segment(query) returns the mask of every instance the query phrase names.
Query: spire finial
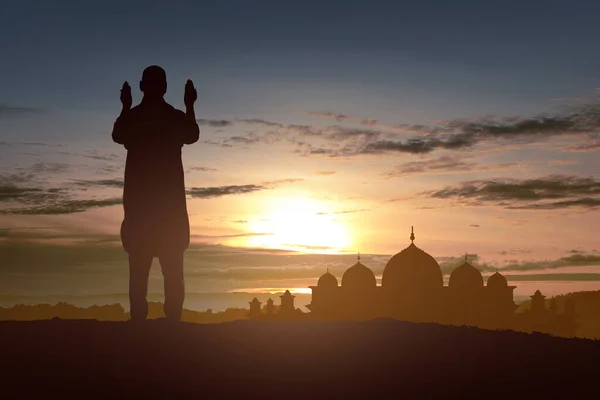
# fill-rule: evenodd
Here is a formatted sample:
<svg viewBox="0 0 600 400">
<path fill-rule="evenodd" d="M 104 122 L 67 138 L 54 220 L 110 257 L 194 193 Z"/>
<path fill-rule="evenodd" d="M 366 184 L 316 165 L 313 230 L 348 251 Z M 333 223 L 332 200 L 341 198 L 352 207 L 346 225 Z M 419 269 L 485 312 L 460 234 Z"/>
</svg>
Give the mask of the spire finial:
<svg viewBox="0 0 600 400">
<path fill-rule="evenodd" d="M 412 244 L 413 243 L 415 238 L 413 226 L 411 226 L 411 234 L 410 238 Z"/>
<path fill-rule="evenodd" d="M 464 255 L 465 259 L 465 262 L 468 262 L 467 253 L 466 251 L 465 253 L 465 257 Z"/>
<path fill-rule="evenodd" d="M 360 261 L 360 253 L 359 251 L 357 257 L 358 261 Z"/>
<path fill-rule="evenodd" d="M 329 273 L 329 267 L 327 267 L 327 271 L 325 272 Z"/>
</svg>

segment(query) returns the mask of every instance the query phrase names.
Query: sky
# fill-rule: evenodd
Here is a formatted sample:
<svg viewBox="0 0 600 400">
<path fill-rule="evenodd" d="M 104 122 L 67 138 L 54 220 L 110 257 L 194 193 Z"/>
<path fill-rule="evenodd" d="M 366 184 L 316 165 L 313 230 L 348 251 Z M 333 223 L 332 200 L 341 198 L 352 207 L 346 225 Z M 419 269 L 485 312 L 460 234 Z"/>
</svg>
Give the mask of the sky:
<svg viewBox="0 0 600 400">
<path fill-rule="evenodd" d="M 538 288 L 547 294 L 600 289 L 600 175 L 600 51 L 597 45 L 600 5 L 596 2 L 520 1 L 390 2 L 173 1 L 83 2 L 3 1 L 0 16 L 0 264 L 0 296 L 95 296 L 127 293 L 127 258 L 120 244 L 122 181 L 127 150 L 111 141 L 112 126 L 120 111 L 119 91 L 124 81 L 131 83 L 135 105 L 142 99 L 138 84 L 144 67 L 155 63 L 166 69 L 169 88 L 165 100 L 182 110 L 185 80 L 192 79 L 199 94 L 195 107 L 201 140 L 182 149 L 193 243 L 186 254 L 186 286 L 190 294 L 291 289 L 305 294 L 327 268 L 339 278 L 361 252 L 361 262 L 374 270 L 379 279 L 389 257 L 408 246 L 411 226 L 415 226 L 416 244 L 436 258 L 447 276 L 465 256 L 487 276 L 498 269 L 516 285 L 515 295 L 525 297 Z M 163 290 L 156 261 L 149 288 L 154 294 Z"/>
</svg>

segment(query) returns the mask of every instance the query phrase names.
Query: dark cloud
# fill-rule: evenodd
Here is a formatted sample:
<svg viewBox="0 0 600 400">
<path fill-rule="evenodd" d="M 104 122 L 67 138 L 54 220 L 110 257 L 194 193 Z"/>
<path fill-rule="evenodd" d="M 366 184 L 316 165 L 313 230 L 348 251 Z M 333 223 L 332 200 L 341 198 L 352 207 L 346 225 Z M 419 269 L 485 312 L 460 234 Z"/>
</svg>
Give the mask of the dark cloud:
<svg viewBox="0 0 600 400">
<path fill-rule="evenodd" d="M 310 149 L 307 154 L 347 155 L 366 154 L 376 154 L 394 152 L 413 154 L 426 154 L 438 150 L 458 150 L 470 148 L 482 142 L 502 140 L 513 142 L 537 142 L 556 136 L 575 135 L 573 136 L 591 135 L 600 128 L 600 104 L 591 104 L 572 107 L 562 114 L 554 115 L 543 115 L 531 117 L 490 117 L 473 120 L 458 119 L 439 123 L 434 125 L 421 125 L 407 124 L 388 126 L 379 124 L 374 120 L 362 120 L 363 124 L 375 127 L 416 133 L 418 136 L 404 140 L 386 137 L 390 135 L 378 130 L 362 132 L 368 137 L 377 140 L 366 141 L 344 151 L 325 147 Z M 354 132 L 361 132 L 361 130 L 348 131 L 322 136 L 331 140 L 344 140 L 352 137 Z M 598 145 L 596 140 L 574 148 L 575 151 L 586 151 L 597 150 Z M 313 115 L 335 117 L 335 113 L 313 113 Z M 354 120 L 350 117 L 344 116 L 346 120 Z"/>
<path fill-rule="evenodd" d="M 596 151 L 600 150 L 600 139 L 591 139 L 587 141 L 578 145 L 571 147 L 570 150 L 574 152 L 587 152 Z"/>
<path fill-rule="evenodd" d="M 32 188 L 27 188 L 19 187 L 9 184 L 0 184 L 0 202 L 20 200 L 32 195 L 36 195 L 41 192 L 40 189 Z"/>
<path fill-rule="evenodd" d="M 318 117 L 334 119 L 339 122 L 344 121 L 350 121 L 358 123 L 362 125 L 369 126 L 375 126 L 379 125 L 377 120 L 366 117 L 360 118 L 352 117 L 344 114 L 326 111 L 312 111 L 307 113 L 313 117 Z"/>
<path fill-rule="evenodd" d="M 335 121 L 340 121 L 352 119 L 348 116 L 343 114 L 332 112 L 324 111 L 318 112 L 320 111 L 312 111 L 307 114 L 317 117 L 331 118 L 337 120 Z"/>
<path fill-rule="evenodd" d="M 285 125 L 278 123 L 265 120 L 261 119 L 253 118 L 255 119 L 236 119 L 236 121 L 247 124 L 254 125 L 260 125 L 272 128 L 283 128 Z"/>
<path fill-rule="evenodd" d="M 0 117 L 20 115 L 33 114 L 42 112 L 42 110 L 37 108 L 13 106 L 5 103 L 0 103 Z"/>
<path fill-rule="evenodd" d="M 0 145 L 3 146 L 9 147 L 20 146 L 31 146 L 50 147 L 65 147 L 65 145 L 61 144 L 56 144 L 40 142 L 12 142 L 0 141 Z"/>
<path fill-rule="evenodd" d="M 196 119 L 197 123 L 201 125 L 207 125 L 212 127 L 216 127 L 220 128 L 233 125 L 232 121 L 227 120 L 223 120 L 205 119 Z"/>
<path fill-rule="evenodd" d="M 187 194 L 194 198 L 211 198 L 224 196 L 228 195 L 232 195 L 248 193 L 254 192 L 266 189 L 266 187 L 259 185 L 249 184 L 247 185 L 234 185 L 215 187 L 195 188 L 191 188 L 187 190 Z"/>
<path fill-rule="evenodd" d="M 413 161 L 398 165 L 391 171 L 383 173 L 384 176 L 391 178 L 417 174 L 464 173 L 477 172 L 481 172 L 493 170 L 500 170 L 520 165 L 517 163 L 507 163 L 495 165 L 483 165 L 472 162 L 466 162 L 465 159 L 455 155 L 452 156 L 446 156 L 420 161 Z"/>
<path fill-rule="evenodd" d="M 194 188 L 187 189 L 187 194 L 194 198 L 211 198 L 232 195 L 249 193 L 264 190 L 272 189 L 281 184 L 298 182 L 304 179 L 283 179 L 281 180 L 267 181 L 262 183 L 259 185 L 254 184 L 240 185 L 233 185 L 216 187 Z"/>
<path fill-rule="evenodd" d="M 109 198 L 111 199 L 89 200 L 59 200 L 49 204 L 11 209 L 0 210 L 0 214 L 38 215 L 48 215 L 69 214 L 81 212 L 96 208 L 111 206 L 122 204 L 122 198 Z"/>
<path fill-rule="evenodd" d="M 204 167 L 196 166 L 194 167 L 190 167 L 189 170 L 196 171 L 210 172 L 214 172 L 218 170 L 216 168 Z"/>
<path fill-rule="evenodd" d="M 90 180 L 80 180 L 74 181 L 75 185 L 86 187 L 106 187 L 122 189 L 124 187 L 124 183 L 123 179 L 116 178 L 114 179 Z"/>
<path fill-rule="evenodd" d="M 253 144 L 261 142 L 261 138 L 259 137 L 254 137 L 250 136 L 246 137 L 238 136 L 232 136 L 224 141 L 225 143 L 229 142 L 233 142 L 245 144 Z"/>
<path fill-rule="evenodd" d="M 120 158 L 122 157 L 117 154 L 112 153 L 106 154 L 100 154 L 97 150 L 93 149 L 94 150 L 89 150 L 85 152 L 82 156 L 86 158 L 95 159 L 93 160 L 107 161 L 111 162 L 114 161 L 122 159 Z"/>
<path fill-rule="evenodd" d="M 30 169 L 35 173 L 60 173 L 65 172 L 70 169 L 70 165 L 62 163 L 55 163 L 51 162 L 43 163 L 45 162 L 40 162 L 33 165 Z"/>
<path fill-rule="evenodd" d="M 497 205 L 511 209 L 536 209 L 545 210 L 576 207 L 593 208 L 600 206 L 600 182 L 593 178 L 583 178 L 572 176 L 553 175 L 546 177 L 526 180 L 510 179 L 499 179 L 488 181 L 469 181 L 453 187 L 447 187 L 441 190 L 424 192 L 427 197 L 439 199 L 453 199 L 468 205 Z"/>
<path fill-rule="evenodd" d="M 447 136 L 443 138 L 433 136 L 412 138 L 405 141 L 397 141 L 385 140 L 373 142 L 360 149 L 358 153 L 367 154 L 377 154 L 385 152 L 397 152 L 413 154 L 426 154 L 438 149 L 451 150 L 458 150 L 464 148 L 471 147 L 478 142 L 477 138 L 472 134 L 460 133 Z"/>
</svg>

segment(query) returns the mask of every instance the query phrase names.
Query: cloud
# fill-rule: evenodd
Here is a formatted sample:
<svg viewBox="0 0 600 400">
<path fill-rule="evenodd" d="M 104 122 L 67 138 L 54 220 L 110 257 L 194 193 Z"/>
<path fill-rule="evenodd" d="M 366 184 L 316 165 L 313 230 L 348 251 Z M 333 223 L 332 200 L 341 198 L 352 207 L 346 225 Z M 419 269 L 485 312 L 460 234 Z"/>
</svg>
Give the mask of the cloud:
<svg viewBox="0 0 600 400">
<path fill-rule="evenodd" d="M 126 290 L 128 278 L 127 255 L 122 248 L 117 228 L 113 234 L 95 233 L 85 230 L 79 233 L 62 232 L 40 226 L 33 226 L 16 229 L 0 229 L 0 260 L 11 260 L 0 264 L 0 292 L 7 294 L 20 294 L 33 295 L 83 292 L 87 294 L 94 293 L 104 293 L 108 290 Z M 219 291 L 251 287 L 265 287 L 262 283 L 280 281 L 282 286 L 267 287 L 283 287 L 299 283 L 304 286 L 315 284 L 319 278 L 328 268 L 339 280 L 347 269 L 356 262 L 356 254 L 309 254 L 286 250 L 255 248 L 247 248 L 193 241 L 185 255 L 186 277 L 189 286 L 198 290 Z M 560 259 L 541 261 L 515 261 L 501 266 L 501 272 L 512 280 L 518 280 L 521 276 L 506 274 L 511 271 L 529 271 L 529 275 L 537 274 L 540 280 L 545 279 L 549 268 L 554 271 L 552 280 L 573 280 L 586 278 L 582 276 L 559 274 L 562 267 L 589 265 L 600 265 L 600 253 L 581 251 L 577 254 L 569 253 Z M 391 255 L 373 254 L 361 254 L 361 262 L 380 275 Z M 437 257 L 444 273 L 448 274 L 465 260 L 463 255 L 455 257 Z M 494 273 L 499 265 L 483 262 L 477 254 L 468 254 L 469 262 L 485 273 Z M 208 239 L 226 239 L 240 235 L 251 235 L 255 233 L 227 233 L 222 235 L 204 236 Z M 161 290 L 162 279 L 150 279 L 151 290 Z M 152 274 L 158 278 L 161 272 L 153 268 Z"/>
<path fill-rule="evenodd" d="M 215 168 L 205 167 L 197 166 L 193 166 L 195 167 L 190 167 L 189 170 L 194 171 L 212 172 L 214 172 L 218 170 Z"/>
<path fill-rule="evenodd" d="M 252 144 L 261 142 L 261 138 L 259 137 L 254 137 L 250 136 L 246 137 L 238 136 L 233 136 L 225 140 L 225 143 L 230 142 L 235 142 L 245 144 Z"/>
<path fill-rule="evenodd" d="M 348 116 L 343 114 L 332 112 L 324 111 L 318 112 L 320 111 L 311 111 L 307 113 L 312 116 L 318 117 L 331 118 L 336 120 L 337 121 L 349 120 L 352 119 Z"/>
<path fill-rule="evenodd" d="M 470 148 L 480 143 L 500 140 L 512 142 L 518 141 L 533 142 L 539 142 L 555 136 L 575 136 L 590 135 L 600 128 L 600 104 L 589 104 L 570 108 L 567 112 L 555 115 L 540 115 L 532 117 L 488 117 L 469 120 L 465 119 L 458 119 L 447 121 L 441 121 L 432 125 L 414 125 L 408 124 L 392 126 L 380 125 L 372 121 L 368 124 L 382 128 L 416 132 L 418 136 L 403 140 L 399 140 L 382 131 L 372 131 L 369 135 L 370 139 L 384 138 L 380 140 L 366 141 L 344 151 L 327 147 L 317 147 L 308 150 L 309 154 L 347 155 L 392 153 L 427 154 L 437 150 L 458 150 Z M 344 140 L 352 135 L 329 135 L 330 139 Z"/>
<path fill-rule="evenodd" d="M 478 228 L 481 226 L 477 224 L 471 224 L 469 226 L 474 228 Z"/>
<path fill-rule="evenodd" d="M 102 207 L 112 206 L 122 204 L 122 198 L 110 198 L 97 200 L 93 199 L 83 200 L 61 200 L 48 204 L 19 208 L 0 210 L 0 214 L 39 215 L 46 215 L 69 214 L 87 211 L 87 210 Z"/>
<path fill-rule="evenodd" d="M 362 212 L 366 211 L 370 211 L 370 209 L 354 209 L 352 210 L 347 210 L 331 212 L 317 212 L 317 215 L 336 215 L 345 214 Z"/>
<path fill-rule="evenodd" d="M 314 174 L 317 175 L 325 176 L 332 175 L 336 173 L 336 171 L 325 170 L 321 170 L 319 171 L 314 171 Z"/>
<path fill-rule="evenodd" d="M 266 186 L 276 186 L 281 184 L 301 182 L 305 180 L 301 178 L 289 178 L 287 179 L 283 179 L 263 182 L 262 184 Z"/>
<path fill-rule="evenodd" d="M 123 179 L 77 180 L 71 181 L 71 187 L 67 184 L 62 187 L 49 187 L 34 180 L 36 174 L 18 174 L 0 175 L 0 204 L 7 204 L 4 208 L 0 209 L 0 214 L 41 215 L 67 214 L 81 212 L 94 208 L 118 205 L 123 203 L 120 195 L 102 199 L 81 199 L 76 197 L 78 193 L 93 187 L 119 189 L 125 188 Z M 282 184 L 299 182 L 304 179 L 290 178 L 263 182 L 259 185 L 255 184 L 208 187 L 193 187 L 186 190 L 186 194 L 193 198 L 211 198 L 239 194 L 249 193 L 261 190 L 273 189 Z"/>
<path fill-rule="evenodd" d="M 569 150 L 573 152 L 588 152 L 600 150 L 600 139 L 591 139 L 587 141 L 578 145 L 571 147 Z"/>
<path fill-rule="evenodd" d="M 552 260 L 535 260 L 531 261 L 523 260 L 514 260 L 503 263 L 505 264 L 493 263 L 487 263 L 481 260 L 480 256 L 476 254 L 467 254 L 468 262 L 482 272 L 495 272 L 498 270 L 502 273 L 508 272 L 537 271 L 541 273 L 545 270 L 552 270 L 569 267 L 592 266 L 600 266 L 600 254 L 594 250 L 590 252 L 571 253 L 567 256 Z M 464 256 L 451 257 L 442 257 L 436 258 L 444 274 L 449 274 L 464 261 Z M 530 252 L 526 250 L 517 251 L 519 249 L 507 251 L 506 254 L 525 254 Z"/>
<path fill-rule="evenodd" d="M 600 127 L 600 104 L 583 104 L 570 106 L 560 113 L 552 115 L 543 114 L 530 117 L 504 117 L 492 116 L 469 119 L 457 119 L 446 121 L 433 121 L 427 124 L 407 124 L 385 125 L 374 119 L 352 117 L 345 114 L 326 111 L 310 111 L 309 115 L 332 119 L 341 122 L 356 122 L 366 128 L 357 128 L 335 125 L 324 127 L 294 124 L 284 124 L 257 118 L 239 118 L 232 121 L 206 120 L 221 123 L 238 123 L 261 126 L 269 129 L 264 134 L 237 135 L 220 141 L 208 140 L 204 143 L 233 148 L 234 144 L 246 145 L 279 143 L 283 141 L 298 146 L 293 152 L 302 155 L 326 155 L 332 157 L 395 153 L 418 154 L 427 154 L 440 150 L 466 150 L 480 144 L 493 144 L 495 148 L 503 146 L 541 142 L 553 137 L 566 136 L 577 138 L 588 136 L 588 140 Z M 598 148 L 597 140 L 573 147 L 572 151 L 592 151 Z"/>
<path fill-rule="evenodd" d="M 249 193 L 266 189 L 266 187 L 259 185 L 250 184 L 246 185 L 234 185 L 215 187 L 193 188 L 187 189 L 187 194 L 194 198 L 209 198 L 220 197 L 222 196 Z"/>
<path fill-rule="evenodd" d="M 424 192 L 425 196 L 437 199 L 453 199 L 463 204 L 470 205 L 498 205 L 508 209 L 527 209 L 548 210 L 577 207 L 592 209 L 600 206 L 600 182 L 593 178 L 584 178 L 572 176 L 552 175 L 547 177 L 526 180 L 510 179 L 506 178 L 487 181 L 472 181 L 464 182 L 456 186 L 450 186 L 441 190 Z"/>
<path fill-rule="evenodd" d="M 86 187 L 94 187 L 92 186 L 105 187 L 116 188 L 120 189 L 124 188 L 124 183 L 123 179 L 115 178 L 116 179 L 93 180 L 80 180 L 74 181 L 75 185 Z"/>
<path fill-rule="evenodd" d="M 191 188 L 187 190 L 187 194 L 194 198 L 211 198 L 229 195 L 233 195 L 249 193 L 264 190 L 272 189 L 281 184 L 298 182 L 304 179 L 292 179 L 286 179 L 270 181 L 266 181 L 259 185 L 254 184 L 240 185 L 234 185 L 215 187 Z"/>
<path fill-rule="evenodd" d="M 9 116 L 38 113 L 43 111 L 37 108 L 13 106 L 5 103 L 0 103 L 0 117 Z"/>
<path fill-rule="evenodd" d="M 499 254 L 504 255 L 513 255 L 517 254 L 521 255 L 524 254 L 528 254 L 532 253 L 532 250 L 530 249 L 508 249 L 510 250 L 505 250 L 499 251 Z"/>
<path fill-rule="evenodd" d="M 51 147 L 64 147 L 67 145 L 61 144 L 55 144 L 39 142 L 12 142 L 0 141 L 0 146 L 10 147 L 19 146 L 30 146 Z"/>
<path fill-rule="evenodd" d="M 384 140 L 371 143 L 360 149 L 359 153 L 366 154 L 378 154 L 386 152 L 396 152 L 414 154 L 427 154 L 439 149 L 448 150 L 458 150 L 474 146 L 479 141 L 476 135 L 468 133 L 459 133 L 446 136 L 443 138 L 431 135 L 424 137 L 411 138 L 405 141 L 400 141 Z"/>
<path fill-rule="evenodd" d="M 226 120 L 205 119 L 196 119 L 197 123 L 201 125 L 208 125 L 208 126 L 220 128 L 233 125 L 232 121 Z"/>
<path fill-rule="evenodd" d="M 455 155 L 443 156 L 422 161 L 413 161 L 404 163 L 397 166 L 392 170 L 383 173 L 383 175 L 389 178 L 401 177 L 409 175 L 424 174 L 468 173 L 490 171 L 496 171 L 510 168 L 520 165 L 517 163 L 506 163 L 495 165 L 483 165 L 472 162 L 466 162 L 465 159 Z"/>
<path fill-rule="evenodd" d="M 586 99 L 579 97 L 559 97 L 555 98 L 552 98 L 549 100 L 557 102 L 568 101 L 583 101 Z"/>
<path fill-rule="evenodd" d="M 285 125 L 278 123 L 269 121 L 262 119 L 255 118 L 253 119 L 236 119 L 237 122 L 239 122 L 251 125 L 259 125 L 273 128 L 283 128 Z"/>
<path fill-rule="evenodd" d="M 61 163 L 50 163 L 38 162 L 31 167 L 32 172 L 37 174 L 42 173 L 53 173 L 51 174 L 66 172 L 71 166 L 67 164 Z"/>
</svg>

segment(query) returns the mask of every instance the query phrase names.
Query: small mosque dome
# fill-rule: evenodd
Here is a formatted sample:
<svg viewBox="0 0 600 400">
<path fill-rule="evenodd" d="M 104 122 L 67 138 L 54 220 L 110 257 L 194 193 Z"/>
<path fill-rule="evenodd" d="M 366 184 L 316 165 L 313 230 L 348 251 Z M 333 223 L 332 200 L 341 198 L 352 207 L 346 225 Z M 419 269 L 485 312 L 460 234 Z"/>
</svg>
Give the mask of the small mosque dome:
<svg viewBox="0 0 600 400">
<path fill-rule="evenodd" d="M 338 287 L 338 282 L 336 277 L 328 271 L 319 278 L 317 286 L 320 287 L 327 288 L 331 288 Z"/>
<path fill-rule="evenodd" d="M 465 262 L 455 269 L 452 272 L 449 279 L 449 286 L 458 288 L 463 289 L 467 289 L 479 287 L 483 287 L 484 283 L 483 278 L 480 271 L 467 262 L 466 257 L 465 258 Z"/>
<path fill-rule="evenodd" d="M 406 248 L 392 257 L 385 266 L 382 278 L 382 286 L 389 288 L 400 290 L 417 291 L 443 287 L 443 277 L 438 263 L 433 257 L 413 244 L 415 236 L 411 228 L 411 244 Z"/>
<path fill-rule="evenodd" d="M 498 272 L 496 272 L 488 278 L 487 282 L 487 286 L 490 287 L 500 288 L 507 287 L 508 285 L 507 280 L 503 275 Z"/>
<path fill-rule="evenodd" d="M 342 277 L 342 287 L 359 290 L 371 288 L 377 286 L 376 279 L 374 273 L 369 268 L 365 266 L 358 260 L 353 266 L 346 270 Z M 360 255 L 357 259 L 360 260 Z"/>
</svg>

